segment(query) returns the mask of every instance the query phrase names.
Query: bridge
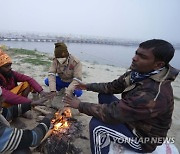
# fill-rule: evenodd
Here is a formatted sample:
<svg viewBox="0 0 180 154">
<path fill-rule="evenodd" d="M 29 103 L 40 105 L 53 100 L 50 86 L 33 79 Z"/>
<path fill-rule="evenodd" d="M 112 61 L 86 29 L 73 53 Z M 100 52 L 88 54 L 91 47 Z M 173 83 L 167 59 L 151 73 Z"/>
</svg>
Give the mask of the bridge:
<svg viewBox="0 0 180 154">
<path fill-rule="evenodd" d="M 98 44 L 113 45 L 130 46 L 135 46 L 139 44 L 139 42 L 131 41 L 127 41 L 111 39 L 95 38 L 89 38 L 71 37 L 55 37 L 49 36 L 51 37 L 39 36 L 15 36 L 17 37 L 9 36 L 1 36 L 0 34 L 0 41 L 12 41 L 29 42 L 57 42 L 74 43 L 79 43 L 94 44 Z"/>
<path fill-rule="evenodd" d="M 62 37 L 56 36 L 45 36 L 30 34 L 31 35 L 11 34 L 0 34 L 0 41 L 11 41 L 28 42 L 53 42 L 53 43 L 57 42 L 74 43 L 78 43 L 95 44 L 113 45 L 122 46 L 138 46 L 141 41 L 130 41 L 117 39 L 101 38 L 94 38 L 82 37 L 64 36 L 60 36 Z M 175 48 L 179 50 L 180 48 L 180 43 L 175 43 L 177 44 L 173 44 Z"/>
</svg>

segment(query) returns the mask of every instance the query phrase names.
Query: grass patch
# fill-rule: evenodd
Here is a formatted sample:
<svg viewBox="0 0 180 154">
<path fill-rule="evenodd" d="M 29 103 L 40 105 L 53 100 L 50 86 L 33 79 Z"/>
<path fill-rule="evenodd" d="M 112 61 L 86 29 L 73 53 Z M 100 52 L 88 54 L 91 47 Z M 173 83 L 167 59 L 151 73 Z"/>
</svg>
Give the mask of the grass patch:
<svg viewBox="0 0 180 154">
<path fill-rule="evenodd" d="M 22 59 L 21 62 L 25 63 L 29 63 L 35 65 L 42 65 L 50 67 L 51 62 L 40 59 L 26 58 Z"/>
<path fill-rule="evenodd" d="M 14 48 L 11 50 L 15 52 L 14 53 L 19 54 L 23 55 L 21 54 L 28 55 L 37 55 L 36 51 L 24 49 L 20 49 Z"/>
<path fill-rule="evenodd" d="M 18 49 L 20 48 L 10 48 L 10 49 L 5 51 L 13 58 L 13 56 L 20 55 L 26 55 L 28 56 L 23 56 L 23 58 L 20 58 L 20 63 L 28 63 L 33 65 L 34 66 L 38 66 L 40 65 L 45 66 L 44 69 L 45 70 L 47 71 L 47 69 L 48 71 L 51 64 L 51 61 L 46 60 L 48 57 L 45 55 L 39 52 L 35 49 L 36 50 L 21 49 L 23 48 Z"/>
<path fill-rule="evenodd" d="M 51 62 L 49 61 L 44 60 L 43 58 L 47 56 L 44 55 L 39 53 L 35 50 L 20 49 L 16 48 L 11 48 L 10 50 L 11 54 L 18 55 L 28 55 L 29 57 L 21 59 L 20 61 L 24 63 L 29 63 L 35 65 L 43 65 L 49 67 L 50 67 Z"/>
<path fill-rule="evenodd" d="M 10 50 L 12 54 L 17 55 L 17 54 L 21 55 L 25 55 L 34 56 L 37 58 L 41 58 L 46 56 L 42 54 L 41 54 L 34 50 L 21 49 L 15 48 L 11 48 Z"/>
</svg>

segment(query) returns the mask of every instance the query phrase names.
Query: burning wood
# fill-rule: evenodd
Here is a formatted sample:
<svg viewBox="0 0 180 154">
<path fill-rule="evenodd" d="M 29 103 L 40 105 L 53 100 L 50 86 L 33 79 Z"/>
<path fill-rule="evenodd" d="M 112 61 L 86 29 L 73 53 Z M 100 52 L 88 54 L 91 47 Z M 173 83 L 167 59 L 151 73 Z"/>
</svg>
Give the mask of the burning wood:
<svg viewBox="0 0 180 154">
<path fill-rule="evenodd" d="M 64 108 L 64 110 L 56 112 L 55 114 L 55 118 L 52 121 L 53 128 L 50 130 L 48 132 L 44 138 L 41 143 L 42 143 L 39 148 L 40 148 L 40 152 L 42 152 L 46 154 L 50 153 L 53 154 L 59 153 L 64 154 L 78 154 L 82 151 L 81 150 L 75 147 L 72 143 L 77 137 L 81 137 L 82 127 L 81 123 L 79 122 L 75 119 L 71 117 L 71 112 L 70 108 Z"/>
<path fill-rule="evenodd" d="M 55 113 L 55 117 L 56 118 L 52 119 L 51 123 L 53 126 L 53 128 L 49 130 L 45 136 L 42 140 L 41 143 L 47 139 L 52 133 L 56 134 L 60 133 L 64 133 L 66 130 L 67 129 L 68 129 L 70 124 L 69 124 L 67 120 L 69 119 L 67 118 L 71 118 L 71 112 L 70 108 L 64 108 L 64 110 L 60 111 L 59 109 L 59 111 Z"/>
<path fill-rule="evenodd" d="M 69 117 L 70 119 L 72 115 L 71 116 L 71 112 L 70 108 L 63 108 L 65 109 L 61 112 L 59 111 L 55 113 L 55 117 L 52 121 L 53 126 L 54 125 L 53 129 L 54 131 L 52 132 L 56 133 L 61 132 L 64 130 L 69 128 L 70 124 L 68 121 Z"/>
</svg>

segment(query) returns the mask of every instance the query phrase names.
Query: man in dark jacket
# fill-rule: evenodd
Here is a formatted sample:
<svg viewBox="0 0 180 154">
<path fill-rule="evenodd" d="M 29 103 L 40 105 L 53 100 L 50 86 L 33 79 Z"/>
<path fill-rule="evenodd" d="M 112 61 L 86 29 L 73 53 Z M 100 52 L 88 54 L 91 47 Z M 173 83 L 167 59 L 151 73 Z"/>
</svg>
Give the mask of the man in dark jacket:
<svg viewBox="0 0 180 154">
<path fill-rule="evenodd" d="M 151 152 L 155 150 L 157 146 L 162 144 L 166 137 L 171 124 L 174 104 L 173 91 L 171 86 L 171 82 L 174 81 L 179 72 L 179 71 L 169 65 L 170 60 L 173 58 L 175 50 L 169 42 L 157 39 L 153 39 L 141 43 L 135 53 L 129 71 L 128 71 L 117 79 L 111 82 L 105 83 L 96 83 L 86 84 L 80 83 L 75 87 L 82 89 L 99 93 L 99 104 L 97 104 L 82 102 L 79 99 L 66 96 L 63 101 L 70 105 L 71 107 L 79 109 L 79 111 L 93 117 L 90 122 L 90 135 L 91 149 L 93 154 L 108 153 L 110 142 L 115 142 L 121 144 L 132 151 L 141 153 L 146 152 Z M 122 99 L 119 100 L 112 94 L 122 93 Z"/>
<path fill-rule="evenodd" d="M 31 103 L 14 105 L 8 108 L 2 108 L 2 103 L 4 99 L 2 95 L 2 90 L 0 87 L 0 153 L 9 152 L 13 152 L 13 154 L 17 154 L 26 153 L 26 154 L 31 153 L 29 149 L 29 147 L 34 147 L 38 145 L 45 135 L 48 130 L 50 126 L 50 122 L 53 117 L 53 114 L 50 114 L 45 117 L 35 128 L 31 130 L 25 129 L 19 129 L 10 127 L 8 121 L 12 120 L 17 117 L 31 109 L 32 104 L 33 105 L 37 105 L 42 103 L 41 100 L 34 101 Z"/>
</svg>

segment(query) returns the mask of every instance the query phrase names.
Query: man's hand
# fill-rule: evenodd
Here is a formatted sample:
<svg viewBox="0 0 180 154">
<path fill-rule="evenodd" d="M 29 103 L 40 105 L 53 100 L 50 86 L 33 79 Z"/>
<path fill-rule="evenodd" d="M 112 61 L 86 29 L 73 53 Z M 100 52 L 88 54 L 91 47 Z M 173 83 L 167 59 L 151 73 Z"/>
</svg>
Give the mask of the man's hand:
<svg viewBox="0 0 180 154">
<path fill-rule="evenodd" d="M 75 89 L 87 90 L 86 84 L 84 84 L 81 80 L 74 78 L 72 79 L 74 80 L 78 83 L 73 85 L 75 86 Z"/>
<path fill-rule="evenodd" d="M 79 105 L 81 101 L 77 98 L 75 97 L 71 97 L 67 95 L 64 97 L 63 96 L 62 102 L 63 102 L 67 104 L 67 107 L 71 107 L 77 109 L 79 108 Z"/>
<path fill-rule="evenodd" d="M 48 99 L 52 99 L 56 96 L 56 92 L 55 91 L 51 92 L 47 92 L 41 91 L 40 93 L 41 97 L 44 97 Z"/>
<path fill-rule="evenodd" d="M 31 104 L 33 106 L 40 105 L 44 105 L 44 102 L 48 100 L 48 98 L 42 97 L 44 98 L 40 98 L 39 100 L 32 101 Z"/>
<path fill-rule="evenodd" d="M 57 95 L 56 91 L 52 91 L 52 93 L 51 91 L 49 95 L 51 98 L 52 100 L 56 95 L 57 97 Z"/>
</svg>

